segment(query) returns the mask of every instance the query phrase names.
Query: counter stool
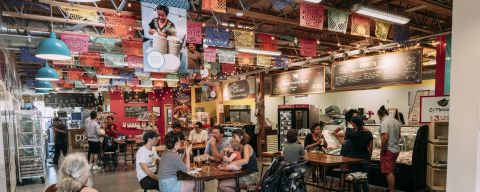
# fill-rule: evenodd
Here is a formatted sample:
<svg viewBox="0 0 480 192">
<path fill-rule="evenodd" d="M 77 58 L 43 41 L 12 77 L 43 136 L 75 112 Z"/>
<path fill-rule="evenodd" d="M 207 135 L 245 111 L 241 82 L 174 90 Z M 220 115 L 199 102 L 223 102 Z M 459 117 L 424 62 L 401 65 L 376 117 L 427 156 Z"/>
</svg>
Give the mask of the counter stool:
<svg viewBox="0 0 480 192">
<path fill-rule="evenodd" d="M 348 168 L 344 167 L 341 166 L 341 167 L 333 169 L 332 170 L 332 171 L 340 174 L 339 181 L 339 190 L 340 188 L 343 192 L 345 189 L 345 181 L 346 175 L 350 172 Z M 330 186 L 331 189 L 334 189 L 332 188 L 333 184 L 333 177 L 331 177 Z"/>
<path fill-rule="evenodd" d="M 126 170 L 126 166 L 127 162 L 132 162 L 135 166 L 135 149 L 134 144 L 135 146 L 135 140 L 127 139 L 125 142 L 126 146 L 124 159 L 125 163 L 125 168 Z M 130 147 L 130 151 L 129 153 L 129 149 Z"/>
<path fill-rule="evenodd" d="M 348 183 L 348 189 L 346 191 L 351 191 L 352 186 L 355 184 L 369 185 L 368 184 L 368 179 L 357 179 L 353 180 L 348 180 L 344 181 L 346 182 L 347 185 Z M 345 191 L 345 187 L 344 189 L 343 187 L 342 191 Z"/>
</svg>

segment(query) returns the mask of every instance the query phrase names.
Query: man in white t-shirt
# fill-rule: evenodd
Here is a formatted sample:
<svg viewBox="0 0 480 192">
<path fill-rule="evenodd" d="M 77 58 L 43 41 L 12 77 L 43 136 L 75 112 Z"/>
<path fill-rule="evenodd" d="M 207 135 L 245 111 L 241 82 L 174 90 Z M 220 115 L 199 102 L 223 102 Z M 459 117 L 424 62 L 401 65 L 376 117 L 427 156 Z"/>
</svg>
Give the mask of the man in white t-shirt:
<svg viewBox="0 0 480 192">
<path fill-rule="evenodd" d="M 137 151 L 136 156 L 136 170 L 137 178 L 139 182 L 142 189 L 154 189 L 159 190 L 158 178 L 156 174 L 158 161 L 160 159 L 154 147 L 156 146 L 159 140 L 159 134 L 153 131 L 149 130 L 143 134 L 143 140 L 145 144 Z"/>
<path fill-rule="evenodd" d="M 195 125 L 195 126 L 194 130 L 190 131 L 189 138 L 189 139 L 192 143 L 193 144 L 203 144 L 207 142 L 208 138 L 208 133 L 207 131 L 203 129 L 203 125 L 201 122 L 197 122 Z"/>
</svg>

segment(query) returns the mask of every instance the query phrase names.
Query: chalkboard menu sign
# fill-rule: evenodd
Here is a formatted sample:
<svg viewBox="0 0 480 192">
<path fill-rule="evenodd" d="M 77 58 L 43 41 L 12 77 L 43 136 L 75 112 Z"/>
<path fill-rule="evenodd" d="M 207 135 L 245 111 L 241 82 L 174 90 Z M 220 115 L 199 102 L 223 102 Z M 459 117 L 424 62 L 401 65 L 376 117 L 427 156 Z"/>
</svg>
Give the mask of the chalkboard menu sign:
<svg viewBox="0 0 480 192">
<path fill-rule="evenodd" d="M 128 118 L 137 118 L 143 113 L 147 112 L 148 110 L 147 106 L 125 106 L 125 117 Z"/>
<path fill-rule="evenodd" d="M 53 108 L 60 107 L 90 107 L 95 105 L 95 98 L 93 94 L 73 93 L 50 93 L 49 95 L 45 97 L 45 106 L 50 107 L 55 107 Z"/>
<path fill-rule="evenodd" d="M 398 84 L 417 83 L 421 83 L 422 77 L 422 50 L 420 49 L 389 54 L 367 57 L 345 61 L 333 64 L 332 86 L 332 90 L 343 90 L 367 88 Z"/>
<path fill-rule="evenodd" d="M 250 77 L 243 80 L 236 81 L 225 83 L 223 85 L 223 90 L 224 92 L 223 96 L 223 100 L 232 100 L 239 99 L 254 98 L 255 96 L 255 78 L 250 78 Z"/>
<path fill-rule="evenodd" d="M 136 92 L 133 91 L 129 92 L 124 92 L 124 102 L 127 103 L 148 103 L 148 93 L 144 92 Z"/>
<path fill-rule="evenodd" d="M 272 75 L 272 87 L 271 85 L 272 92 L 272 96 L 287 95 L 291 95 L 311 93 L 325 93 L 325 67 L 317 67 L 315 68 L 309 68 L 281 73 Z"/>
</svg>

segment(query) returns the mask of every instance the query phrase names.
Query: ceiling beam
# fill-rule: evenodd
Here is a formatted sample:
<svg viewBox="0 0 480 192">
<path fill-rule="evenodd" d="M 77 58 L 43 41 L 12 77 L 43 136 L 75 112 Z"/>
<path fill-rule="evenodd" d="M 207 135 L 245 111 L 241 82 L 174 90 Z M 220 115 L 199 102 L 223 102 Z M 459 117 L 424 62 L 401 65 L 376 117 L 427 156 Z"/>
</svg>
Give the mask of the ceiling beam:
<svg viewBox="0 0 480 192">
<path fill-rule="evenodd" d="M 64 6 L 80 8 L 93 10 L 97 10 L 99 12 L 112 12 L 116 13 L 118 12 L 125 15 L 133 16 L 137 16 L 140 14 L 133 13 L 135 12 L 123 11 L 118 11 L 114 9 L 110 9 L 106 8 L 98 7 L 84 5 L 69 3 L 61 2 L 57 1 L 45 0 L 39 0 L 40 3 L 43 3 L 48 4 L 54 6 Z"/>
<path fill-rule="evenodd" d="M 436 11 L 443 12 L 447 14 L 452 15 L 452 9 L 448 7 L 443 6 L 438 4 L 433 3 L 423 0 L 407 0 L 411 3 L 421 5 L 427 6 L 429 8 Z"/>
<path fill-rule="evenodd" d="M 419 5 L 417 6 L 416 6 L 409 8 L 403 11 L 406 12 L 412 12 L 423 9 L 429 7 L 425 5 Z"/>
</svg>

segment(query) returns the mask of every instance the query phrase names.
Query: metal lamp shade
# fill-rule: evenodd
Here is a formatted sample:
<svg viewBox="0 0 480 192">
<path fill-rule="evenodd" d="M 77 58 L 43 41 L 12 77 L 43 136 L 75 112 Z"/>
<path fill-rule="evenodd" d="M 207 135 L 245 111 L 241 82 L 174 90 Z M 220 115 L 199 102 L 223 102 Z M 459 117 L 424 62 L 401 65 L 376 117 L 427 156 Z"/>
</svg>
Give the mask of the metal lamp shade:
<svg viewBox="0 0 480 192">
<path fill-rule="evenodd" d="M 42 40 L 39 45 L 35 56 L 42 59 L 51 60 L 67 60 L 71 59 L 71 56 L 70 51 L 67 45 L 62 41 L 56 38 L 56 37 L 55 33 L 51 32 L 50 37 Z"/>
<path fill-rule="evenodd" d="M 44 63 L 46 64 L 38 70 L 35 76 L 36 81 L 37 80 L 44 81 L 57 81 L 59 80 L 59 76 L 56 70 L 50 67 L 49 67 L 48 63 Z"/>
<path fill-rule="evenodd" d="M 53 84 L 52 86 L 51 82 L 47 81 L 36 81 L 36 84 L 35 89 L 38 90 L 53 90 Z"/>
</svg>

